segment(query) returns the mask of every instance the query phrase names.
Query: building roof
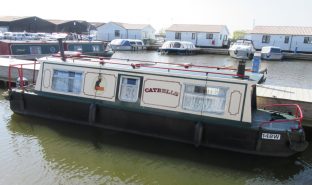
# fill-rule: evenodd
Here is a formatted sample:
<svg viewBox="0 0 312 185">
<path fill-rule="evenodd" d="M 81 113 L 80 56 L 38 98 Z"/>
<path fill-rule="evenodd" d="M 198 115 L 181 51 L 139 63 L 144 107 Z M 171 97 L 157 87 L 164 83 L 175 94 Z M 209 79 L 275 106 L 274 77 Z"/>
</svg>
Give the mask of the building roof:
<svg viewBox="0 0 312 185">
<path fill-rule="evenodd" d="M 99 22 L 89 22 L 90 24 L 97 28 L 98 27 L 99 27 L 106 24 L 107 23 Z"/>
<path fill-rule="evenodd" d="M 9 22 L 13 21 L 27 18 L 32 17 L 33 16 L 0 16 L 0 22 Z"/>
<path fill-rule="evenodd" d="M 165 30 L 167 31 L 171 31 L 188 32 L 207 32 L 218 33 L 222 31 L 225 27 L 228 30 L 226 26 L 224 25 L 204 25 L 186 24 L 173 24 L 167 29 Z"/>
<path fill-rule="evenodd" d="M 255 26 L 254 29 L 246 33 L 255 34 L 264 34 L 281 35 L 312 35 L 312 27 L 307 27 L 289 26 Z"/>
<path fill-rule="evenodd" d="M 126 23 L 112 22 L 113 23 L 118 25 L 126 29 L 142 29 L 150 25 L 148 24 L 132 24 Z"/>
</svg>

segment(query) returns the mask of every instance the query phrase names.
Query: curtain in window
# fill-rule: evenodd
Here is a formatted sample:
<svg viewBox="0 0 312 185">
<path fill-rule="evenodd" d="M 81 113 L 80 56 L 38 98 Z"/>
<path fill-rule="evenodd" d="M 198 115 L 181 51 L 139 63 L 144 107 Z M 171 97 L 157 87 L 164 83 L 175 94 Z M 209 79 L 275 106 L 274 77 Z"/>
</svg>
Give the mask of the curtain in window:
<svg viewBox="0 0 312 185">
<path fill-rule="evenodd" d="M 77 94 L 79 94 L 81 90 L 82 77 L 82 73 L 69 72 L 63 71 L 54 71 L 52 82 L 52 89 L 56 91 L 65 92 L 71 92 Z"/>
</svg>

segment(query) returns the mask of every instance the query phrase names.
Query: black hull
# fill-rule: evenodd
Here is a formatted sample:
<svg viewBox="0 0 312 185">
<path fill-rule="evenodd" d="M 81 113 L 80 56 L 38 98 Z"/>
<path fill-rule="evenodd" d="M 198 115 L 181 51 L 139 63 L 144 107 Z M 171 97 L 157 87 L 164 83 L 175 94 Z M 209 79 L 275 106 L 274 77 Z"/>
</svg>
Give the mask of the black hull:
<svg viewBox="0 0 312 185">
<path fill-rule="evenodd" d="M 49 119 L 100 127 L 113 130 L 166 139 L 192 144 L 196 146 L 200 146 L 217 148 L 246 153 L 271 156 L 280 156 L 287 157 L 299 152 L 290 148 L 289 136 L 284 132 L 269 132 L 281 134 L 281 140 L 265 140 L 261 139 L 262 132 L 266 132 L 248 127 L 238 126 L 230 126 L 227 124 L 212 124 L 207 120 L 199 122 L 193 119 L 177 118 L 177 115 L 169 116 L 156 113 L 150 113 L 135 111 L 130 109 L 113 107 L 113 106 L 92 100 L 70 99 L 61 96 L 55 97 L 41 96 L 34 94 L 12 91 L 9 96 L 11 109 L 16 113 L 24 115 L 35 116 Z M 298 138 L 298 136 L 292 136 L 292 138 Z"/>
</svg>

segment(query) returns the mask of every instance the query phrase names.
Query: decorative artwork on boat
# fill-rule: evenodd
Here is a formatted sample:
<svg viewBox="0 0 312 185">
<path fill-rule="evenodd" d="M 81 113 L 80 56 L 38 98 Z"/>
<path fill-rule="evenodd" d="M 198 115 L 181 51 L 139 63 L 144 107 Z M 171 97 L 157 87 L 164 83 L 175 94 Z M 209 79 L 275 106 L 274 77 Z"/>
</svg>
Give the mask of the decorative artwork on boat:
<svg viewBox="0 0 312 185">
<path fill-rule="evenodd" d="M 116 79 L 114 75 L 99 73 L 95 73 L 89 72 L 85 74 L 84 89 L 84 94 L 90 96 L 94 96 L 99 97 L 112 99 L 115 97 L 115 93 Z"/>
<path fill-rule="evenodd" d="M 166 107 L 175 108 L 179 106 L 180 99 L 181 85 L 179 82 L 167 81 L 158 80 L 154 79 L 148 79 L 144 81 L 143 94 L 142 100 L 144 104 Z"/>
<path fill-rule="evenodd" d="M 101 74 L 99 74 L 97 81 L 95 83 L 95 90 L 98 91 L 104 91 L 104 87 L 106 82 L 104 77 L 104 80 Z"/>
</svg>

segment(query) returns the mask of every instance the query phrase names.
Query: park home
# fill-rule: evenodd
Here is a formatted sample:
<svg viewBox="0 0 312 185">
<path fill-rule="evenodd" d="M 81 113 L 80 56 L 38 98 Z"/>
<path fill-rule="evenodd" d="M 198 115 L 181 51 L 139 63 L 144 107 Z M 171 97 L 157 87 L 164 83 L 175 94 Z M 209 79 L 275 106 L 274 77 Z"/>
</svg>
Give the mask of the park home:
<svg viewBox="0 0 312 185">
<path fill-rule="evenodd" d="M 173 24 L 173 25 L 169 27 L 166 31 L 166 41 L 187 41 L 192 42 L 195 46 L 200 47 L 224 47 L 228 45 L 228 37 L 230 33 L 229 32 L 227 26 L 223 25 L 202 25 L 180 24 Z"/>
<path fill-rule="evenodd" d="M 282 51 L 301 52 L 312 52 L 312 27 L 307 27 L 285 26 L 256 26 L 253 30 L 249 31 L 245 37 L 253 41 L 254 45 L 257 50 L 261 50 L 262 47 L 267 46 L 273 46 L 280 47 Z"/>
<path fill-rule="evenodd" d="M 132 24 L 124 23 L 110 22 L 101 26 L 97 27 L 97 38 L 98 40 L 107 41 L 111 41 L 115 39 L 141 39 L 139 40 L 148 39 L 155 39 L 155 30 L 151 25 L 147 24 Z"/>
</svg>

